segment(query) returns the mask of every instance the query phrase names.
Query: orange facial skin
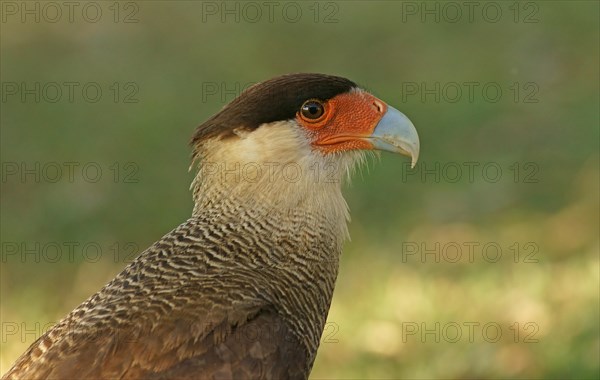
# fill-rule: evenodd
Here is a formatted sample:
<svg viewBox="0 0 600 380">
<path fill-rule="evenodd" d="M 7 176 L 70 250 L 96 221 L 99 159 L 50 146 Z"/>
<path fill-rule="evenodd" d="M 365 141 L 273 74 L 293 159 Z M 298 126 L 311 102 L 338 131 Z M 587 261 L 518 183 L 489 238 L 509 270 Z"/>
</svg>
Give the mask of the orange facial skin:
<svg viewBox="0 0 600 380">
<path fill-rule="evenodd" d="M 304 117 L 299 111 L 296 115 L 296 121 L 307 130 L 312 138 L 312 145 L 324 153 L 330 153 L 353 150 L 369 150 L 374 148 L 367 138 L 372 134 L 378 123 L 387 110 L 387 104 L 370 94 L 362 91 L 353 91 L 338 95 L 327 101 L 322 101 L 324 112 L 318 119 L 312 120 Z"/>
</svg>

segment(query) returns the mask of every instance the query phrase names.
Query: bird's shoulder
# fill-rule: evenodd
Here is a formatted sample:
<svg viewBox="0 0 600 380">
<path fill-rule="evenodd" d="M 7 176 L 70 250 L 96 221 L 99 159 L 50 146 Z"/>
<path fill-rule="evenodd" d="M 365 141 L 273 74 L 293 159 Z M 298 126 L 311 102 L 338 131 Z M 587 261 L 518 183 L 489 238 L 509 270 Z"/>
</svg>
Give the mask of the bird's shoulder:
<svg viewBox="0 0 600 380">
<path fill-rule="evenodd" d="M 306 372 L 306 350 L 292 334 L 288 324 L 269 302 L 253 291 L 247 275 L 239 275 L 232 266 L 221 267 L 217 265 L 223 256 L 234 253 L 226 251 L 212 235 L 218 236 L 223 224 L 195 218 L 187 221 L 166 235 L 143 252 L 108 284 L 74 310 L 33 344 L 17 361 L 3 379 L 36 378 L 183 378 L 263 378 L 290 377 L 287 372 L 302 374 Z"/>
</svg>

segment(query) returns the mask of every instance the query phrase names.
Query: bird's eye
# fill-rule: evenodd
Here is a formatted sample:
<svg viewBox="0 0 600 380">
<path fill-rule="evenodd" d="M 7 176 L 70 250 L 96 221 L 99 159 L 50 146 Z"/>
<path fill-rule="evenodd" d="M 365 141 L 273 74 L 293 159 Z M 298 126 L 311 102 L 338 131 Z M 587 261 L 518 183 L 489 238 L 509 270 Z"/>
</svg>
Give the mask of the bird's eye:
<svg viewBox="0 0 600 380">
<path fill-rule="evenodd" d="M 324 113 L 324 106 L 320 101 L 316 100 L 307 100 L 302 106 L 300 111 L 303 118 L 310 120 L 316 120 L 320 118 Z"/>
</svg>

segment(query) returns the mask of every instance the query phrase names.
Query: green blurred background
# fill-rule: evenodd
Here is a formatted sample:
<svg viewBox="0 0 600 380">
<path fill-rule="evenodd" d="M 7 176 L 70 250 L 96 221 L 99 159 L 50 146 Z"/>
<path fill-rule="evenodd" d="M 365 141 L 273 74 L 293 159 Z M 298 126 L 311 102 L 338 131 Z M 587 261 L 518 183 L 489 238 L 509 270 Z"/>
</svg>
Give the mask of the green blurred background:
<svg viewBox="0 0 600 380">
<path fill-rule="evenodd" d="M 311 378 L 599 378 L 599 25 L 598 1 L 479 2 L 471 14 L 464 3 L 367 1 L 265 3 L 169 1 L 75 3 L 73 13 L 58 1 L 62 17 L 42 2 L 3 2 L 2 6 L 0 74 L 2 78 L 1 128 L 2 168 L 1 219 L 2 260 L 1 265 L 2 373 L 35 338 L 119 272 L 129 259 L 186 219 L 191 213 L 189 138 L 196 126 L 233 98 L 238 88 L 287 72 L 323 72 L 349 77 L 410 116 L 421 136 L 421 164 L 407 171 L 406 158 L 383 154 L 345 190 L 352 211 L 351 240 L 346 246 L 329 319 Z M 97 87 L 103 93 L 92 103 Z M 76 165 L 71 179 L 67 165 Z M 473 97 L 466 92 L 473 81 Z M 471 178 L 466 165 L 474 165 Z"/>
</svg>

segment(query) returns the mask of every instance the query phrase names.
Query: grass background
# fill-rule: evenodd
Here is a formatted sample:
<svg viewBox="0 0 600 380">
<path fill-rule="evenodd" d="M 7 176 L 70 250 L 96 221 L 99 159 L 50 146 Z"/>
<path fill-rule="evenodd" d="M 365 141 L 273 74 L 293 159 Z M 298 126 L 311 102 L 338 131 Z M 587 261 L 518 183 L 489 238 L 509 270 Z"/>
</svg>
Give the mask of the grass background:
<svg viewBox="0 0 600 380">
<path fill-rule="evenodd" d="M 599 372 L 599 132 L 599 5 L 596 1 L 481 2 L 471 17 L 459 1 L 461 17 L 441 2 L 355 1 L 276 3 L 272 21 L 260 1 L 261 18 L 241 2 L 145 1 L 116 3 L 99 1 L 102 14 L 98 22 L 89 22 L 81 15 L 86 2 L 77 3 L 71 23 L 65 7 L 58 23 L 49 7 L 39 20 L 3 8 L 0 39 L 2 184 L 1 201 L 1 373 L 40 334 L 123 269 L 125 258 L 142 250 L 190 216 L 191 205 L 188 140 L 195 127 L 234 97 L 228 90 L 289 72 L 323 72 L 349 77 L 412 118 L 421 136 L 421 167 L 407 172 L 405 158 L 386 154 L 356 178 L 345 193 L 352 210 L 351 239 L 345 249 L 329 320 L 311 378 L 598 378 Z M 12 94 L 13 86 L 45 86 L 56 81 L 65 92 L 64 82 L 78 82 L 72 103 L 65 93 L 54 103 L 51 91 L 36 101 L 32 95 Z M 80 91 L 85 83 L 97 83 L 104 92 L 97 103 L 86 102 Z M 72 182 L 65 172 L 53 183 L 52 164 L 78 163 Z M 434 88 L 437 82 L 448 91 L 439 96 L 407 93 L 407 85 Z M 89 162 L 103 169 L 99 182 L 86 181 L 79 169 Z M 496 263 L 482 258 L 484 244 L 501 246 L 502 256 Z M 502 89 L 502 95 L 493 103 L 480 90 L 489 83 Z M 84 247 L 100 246 L 102 255 L 96 263 L 85 259 Z M 38 164 L 49 171 L 38 180 L 21 172 Z M 491 181 L 481 169 L 486 165 L 503 169 L 496 183 Z M 129 81 L 135 84 L 132 104 L 123 102 Z M 462 245 L 462 259 L 452 263 L 451 246 Z M 477 82 L 472 100 L 466 95 L 466 82 Z M 465 161 L 476 164 L 472 180 L 467 176 Z M 463 243 L 477 243 L 472 261 Z M 418 254 L 408 256 L 407 243 L 420 246 Z M 501 327 L 497 342 L 493 329 L 484 331 L 484 324 Z M 456 98 L 451 85 L 456 82 L 465 92 Z M 45 2 L 15 2 L 32 7 L 45 7 Z M 110 86 L 116 82 L 120 92 L 116 103 Z M 524 262 L 531 249 L 538 249 L 533 262 Z M 437 165 L 439 178 L 422 170 Z M 452 167 L 465 169 L 455 182 Z M 519 245 L 519 260 L 514 261 L 515 242 Z M 71 256 L 65 246 L 78 243 Z M 220 19 L 225 6 L 234 12 Z M 470 340 L 468 325 L 475 326 Z M 515 98 L 514 82 L 521 92 Z"/>
</svg>

